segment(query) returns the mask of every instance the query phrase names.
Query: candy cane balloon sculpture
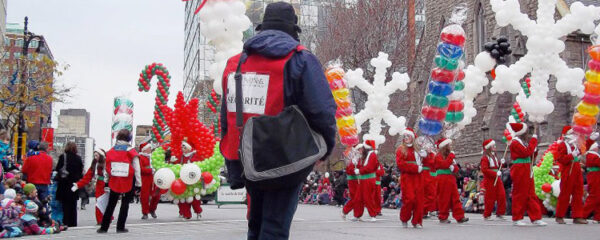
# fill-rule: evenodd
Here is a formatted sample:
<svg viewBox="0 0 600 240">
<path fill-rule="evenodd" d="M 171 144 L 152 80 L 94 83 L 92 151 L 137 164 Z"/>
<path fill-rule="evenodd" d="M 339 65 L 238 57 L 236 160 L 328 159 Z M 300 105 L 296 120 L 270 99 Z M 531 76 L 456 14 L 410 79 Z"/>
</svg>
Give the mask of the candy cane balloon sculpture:
<svg viewBox="0 0 600 240">
<path fill-rule="evenodd" d="M 152 63 L 151 65 L 147 65 L 140 74 L 138 85 L 138 90 L 146 92 L 150 91 L 150 82 L 153 76 L 157 76 L 158 82 L 156 92 L 154 112 L 154 117 L 152 130 L 153 134 L 151 140 L 161 143 L 163 142 L 163 136 L 167 130 L 166 119 L 161 107 L 167 105 L 170 85 L 170 81 L 171 77 L 168 70 L 161 63 Z"/>
</svg>

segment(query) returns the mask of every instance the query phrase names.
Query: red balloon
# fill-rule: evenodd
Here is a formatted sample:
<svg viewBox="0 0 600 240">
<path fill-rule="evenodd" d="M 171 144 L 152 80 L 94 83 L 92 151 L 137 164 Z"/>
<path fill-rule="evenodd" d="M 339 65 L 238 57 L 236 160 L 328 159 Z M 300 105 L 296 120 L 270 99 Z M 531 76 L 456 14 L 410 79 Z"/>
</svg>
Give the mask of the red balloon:
<svg viewBox="0 0 600 240">
<path fill-rule="evenodd" d="M 450 83 L 454 81 L 455 79 L 455 77 L 454 72 L 447 70 L 439 68 L 434 68 L 431 73 L 431 77 L 436 81 L 446 83 Z"/>
<path fill-rule="evenodd" d="M 202 178 L 205 184 L 210 184 L 212 182 L 213 178 L 212 174 L 208 172 L 203 172 L 202 174 Z"/>
<path fill-rule="evenodd" d="M 464 108 L 464 103 L 462 101 L 458 100 L 453 100 L 455 101 L 450 101 L 448 109 L 448 111 L 453 112 L 459 112 L 463 110 Z"/>
<path fill-rule="evenodd" d="M 181 179 L 178 179 L 174 181 L 171 186 L 171 192 L 172 192 L 176 195 L 180 195 L 184 193 L 186 189 L 186 185 L 185 184 Z"/>
<path fill-rule="evenodd" d="M 160 189 L 160 194 L 163 195 L 161 194 L 166 194 L 168 191 L 168 189 Z"/>
<path fill-rule="evenodd" d="M 551 184 L 547 183 L 543 184 L 541 188 L 543 192 L 548 193 L 550 193 L 552 191 L 552 187 Z"/>
<path fill-rule="evenodd" d="M 446 111 L 443 109 L 430 106 L 427 106 L 422 108 L 422 115 L 427 119 L 439 121 L 445 119 L 446 115 Z"/>
</svg>

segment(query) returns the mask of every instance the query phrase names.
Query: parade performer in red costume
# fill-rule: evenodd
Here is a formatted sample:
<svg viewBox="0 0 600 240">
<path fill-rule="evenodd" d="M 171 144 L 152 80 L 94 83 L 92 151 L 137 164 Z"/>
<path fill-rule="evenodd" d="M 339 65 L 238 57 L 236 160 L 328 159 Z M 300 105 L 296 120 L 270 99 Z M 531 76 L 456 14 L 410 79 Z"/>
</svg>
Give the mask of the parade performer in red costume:
<svg viewBox="0 0 600 240">
<path fill-rule="evenodd" d="M 403 133 L 403 138 L 401 146 L 396 151 L 396 163 L 400 172 L 401 179 L 402 207 L 400 211 L 400 217 L 403 227 L 408 227 L 408 221 L 412 219 L 411 224 L 416 228 L 422 228 L 424 200 L 423 179 L 421 173 L 423 169 L 421 157 L 427 157 L 425 152 L 420 153 L 415 149 L 414 142 L 416 136 L 413 130 L 408 127 Z"/>
<path fill-rule="evenodd" d="M 497 219 L 504 220 L 503 216 L 506 211 L 506 195 L 503 182 L 502 181 L 502 174 L 501 169 L 506 160 L 502 159 L 498 159 L 496 156 L 495 140 L 489 139 L 483 142 L 484 155 L 482 156 L 480 165 L 481 171 L 484 177 L 483 184 L 485 189 L 484 202 L 484 212 L 483 214 L 484 220 L 491 220 L 491 215 L 495 205 L 497 204 L 496 215 Z"/>
<path fill-rule="evenodd" d="M 95 198 L 97 199 L 101 197 L 105 192 L 106 183 L 105 176 L 105 151 L 101 149 L 94 150 L 94 158 L 90 167 L 87 171 L 83 178 L 73 185 L 71 189 L 74 193 L 79 189 L 83 188 L 90 183 L 92 179 L 96 176 L 95 193 Z M 96 223 L 101 225 L 103 215 L 102 211 L 96 206 L 95 209 Z"/>
<path fill-rule="evenodd" d="M 356 209 L 363 209 L 365 205 L 361 204 L 360 195 L 360 191 L 359 184 L 358 175 L 355 174 L 354 169 L 356 169 L 360 158 L 358 155 L 362 156 L 364 149 L 362 148 L 362 144 L 355 146 L 353 150 L 356 152 L 356 156 L 351 154 L 347 162 L 346 172 L 348 185 L 348 189 L 350 194 L 350 200 L 347 201 L 342 210 L 342 217 L 345 221 L 348 213 Z M 362 215 L 362 210 L 358 211 L 354 211 L 354 220 L 359 220 Z"/>
<path fill-rule="evenodd" d="M 560 224 L 567 224 L 564 220 L 568 206 L 571 205 L 571 214 L 574 224 L 587 224 L 587 221 L 583 215 L 583 176 L 580 163 L 580 151 L 576 145 L 577 137 L 570 126 L 565 126 L 562 132 L 563 140 L 559 142 L 558 149 L 555 158 L 559 164 L 561 171 L 560 193 L 556 208 L 556 222 Z"/>
<path fill-rule="evenodd" d="M 522 226 L 526 225 L 523 219 L 525 211 L 527 212 L 531 221 L 534 225 L 543 226 L 548 225 L 541 220 L 541 212 L 540 207 L 537 202 L 537 197 L 535 193 L 534 181 L 532 171 L 532 157 L 534 154 L 538 143 L 537 136 L 534 134 L 531 138 L 528 145 L 524 145 L 524 141 L 521 137 L 527 137 L 527 125 L 523 123 L 510 123 L 508 127 L 510 131 L 514 134 L 513 140 L 510 144 L 510 150 L 512 163 L 511 172 L 511 178 L 513 183 L 512 196 L 512 219 L 515 226 Z"/>
<path fill-rule="evenodd" d="M 586 156 L 587 180 L 588 186 L 588 192 L 589 194 L 584 205 L 583 216 L 587 217 L 592 213 L 594 214 L 593 219 L 595 224 L 600 224 L 600 156 L 598 153 L 598 145 L 596 142 L 598 135 L 597 133 L 592 135 L 591 139 L 588 139 L 586 144 L 588 149 Z"/>
<path fill-rule="evenodd" d="M 381 214 L 383 198 L 382 194 L 381 181 L 382 176 L 385 174 L 385 170 L 384 166 L 380 163 L 378 168 L 376 172 L 376 180 L 375 197 L 377 204 L 377 215 L 379 216 L 383 215 Z"/>
<path fill-rule="evenodd" d="M 363 215 L 364 207 L 366 207 L 372 222 L 376 221 L 377 211 L 378 208 L 375 197 L 376 179 L 376 172 L 379 165 L 377 157 L 377 152 L 375 149 L 375 142 L 372 140 L 366 140 L 364 144 L 359 144 L 357 148 L 362 148 L 361 152 L 362 154 L 356 166 L 351 170 L 357 178 L 358 188 L 359 189 L 357 198 L 358 202 L 353 203 L 353 208 L 355 217 L 359 218 Z"/>
<path fill-rule="evenodd" d="M 428 218 L 430 214 L 431 216 L 437 216 L 437 184 L 435 162 L 435 155 L 433 152 L 429 152 L 426 157 L 422 159 L 423 167 L 423 172 L 421 173 L 423 177 L 424 199 L 424 218 Z"/>
<path fill-rule="evenodd" d="M 186 202 L 182 201 L 178 203 L 179 211 L 181 217 L 187 220 L 190 220 L 192 216 L 191 209 L 193 208 L 195 214 L 197 219 L 200 219 L 202 211 L 201 202 L 199 199 L 194 198 L 192 202 Z M 190 143 L 184 141 L 182 143 L 183 155 L 181 159 L 174 158 L 173 156 L 171 162 L 174 163 L 185 164 L 194 162 L 203 161 L 197 155 Z"/>
<path fill-rule="evenodd" d="M 458 223 L 464 223 L 470 220 L 466 216 L 465 218 L 463 209 L 459 197 L 455 174 L 458 173 L 458 167 L 455 161 L 455 155 L 451 148 L 452 140 L 444 138 L 442 138 L 437 141 L 438 152 L 435 158 L 435 165 L 437 176 L 438 190 L 437 188 L 438 198 L 438 209 L 439 213 L 438 216 L 440 223 L 451 223 L 448 219 L 450 209 L 452 210 L 452 214 Z"/>
<path fill-rule="evenodd" d="M 154 184 L 153 179 L 154 170 L 151 165 L 151 161 L 152 145 L 147 141 L 140 144 L 140 153 L 139 155 L 141 171 L 142 181 L 142 185 L 140 193 L 140 200 L 142 212 L 142 219 L 148 219 L 148 213 L 154 218 L 158 218 L 155 212 L 160 199 L 160 195 L 159 190 Z"/>
</svg>

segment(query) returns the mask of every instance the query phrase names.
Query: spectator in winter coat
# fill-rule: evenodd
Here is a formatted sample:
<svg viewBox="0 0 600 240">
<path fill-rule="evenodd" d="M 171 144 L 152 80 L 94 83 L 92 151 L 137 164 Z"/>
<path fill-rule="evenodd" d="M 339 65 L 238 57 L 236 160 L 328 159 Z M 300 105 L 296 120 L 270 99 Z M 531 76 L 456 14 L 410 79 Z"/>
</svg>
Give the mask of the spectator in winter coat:
<svg viewBox="0 0 600 240">
<path fill-rule="evenodd" d="M 58 173 L 57 199 L 61 202 L 63 209 L 64 216 L 63 220 L 65 225 L 72 227 L 77 226 L 77 206 L 78 194 L 71 191 L 72 186 L 83 177 L 83 162 L 81 158 L 77 153 L 77 147 L 74 142 L 68 142 L 65 148 L 65 152 L 59 158 L 55 169 Z M 61 177 L 61 171 L 66 169 L 66 177 Z"/>
<path fill-rule="evenodd" d="M 22 169 L 23 174 L 27 175 L 27 181 L 35 185 L 39 196 L 41 201 L 47 201 L 48 193 L 48 187 L 51 181 L 52 170 L 53 162 L 52 158 L 47 153 L 48 144 L 45 142 L 41 142 L 38 146 L 38 151 L 33 155 L 24 160 L 24 163 Z"/>
<path fill-rule="evenodd" d="M 20 219 L 19 215 L 21 214 L 21 208 L 11 199 L 6 199 L 2 200 L 2 210 L 0 210 L 0 223 L 3 229 L 0 233 L 0 238 L 4 238 L 19 237 L 23 235 L 23 232 L 20 227 Z"/>
<path fill-rule="evenodd" d="M 56 230 L 53 228 L 47 228 L 39 225 L 38 222 L 37 216 L 38 209 L 38 205 L 34 201 L 28 200 L 25 203 L 26 209 L 25 207 L 26 212 L 21 218 L 22 225 L 23 231 L 26 235 L 46 235 L 53 234 Z"/>
<path fill-rule="evenodd" d="M 0 176 L 2 176 L 4 172 L 9 170 L 11 168 L 12 164 L 12 148 L 10 147 L 9 140 L 8 132 L 5 130 L 0 130 L 0 161 L 1 165 L 0 167 L 2 171 L 0 171 Z M 0 181 L 4 179 L 0 177 Z"/>
</svg>

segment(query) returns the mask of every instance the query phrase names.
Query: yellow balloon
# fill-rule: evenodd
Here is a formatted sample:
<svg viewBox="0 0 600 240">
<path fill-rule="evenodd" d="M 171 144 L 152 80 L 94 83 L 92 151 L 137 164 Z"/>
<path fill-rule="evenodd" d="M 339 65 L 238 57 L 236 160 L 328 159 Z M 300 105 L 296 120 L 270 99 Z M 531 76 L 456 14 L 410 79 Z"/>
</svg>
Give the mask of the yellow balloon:
<svg viewBox="0 0 600 240">
<path fill-rule="evenodd" d="M 600 74 L 597 72 L 590 70 L 588 70 L 585 75 L 585 77 L 587 80 L 587 81 L 595 83 L 600 83 Z"/>
<path fill-rule="evenodd" d="M 584 115 L 591 116 L 595 116 L 600 112 L 600 108 L 596 105 L 594 105 L 588 104 L 584 102 L 580 102 L 577 106 L 577 109 L 579 113 Z"/>
<path fill-rule="evenodd" d="M 344 99 L 348 98 L 349 94 L 349 89 L 345 88 L 341 89 L 339 89 L 332 92 L 335 99 Z"/>
<path fill-rule="evenodd" d="M 354 127 L 355 123 L 355 120 L 353 116 L 346 116 L 348 117 L 344 117 L 337 119 L 337 124 L 338 128 Z"/>
</svg>

